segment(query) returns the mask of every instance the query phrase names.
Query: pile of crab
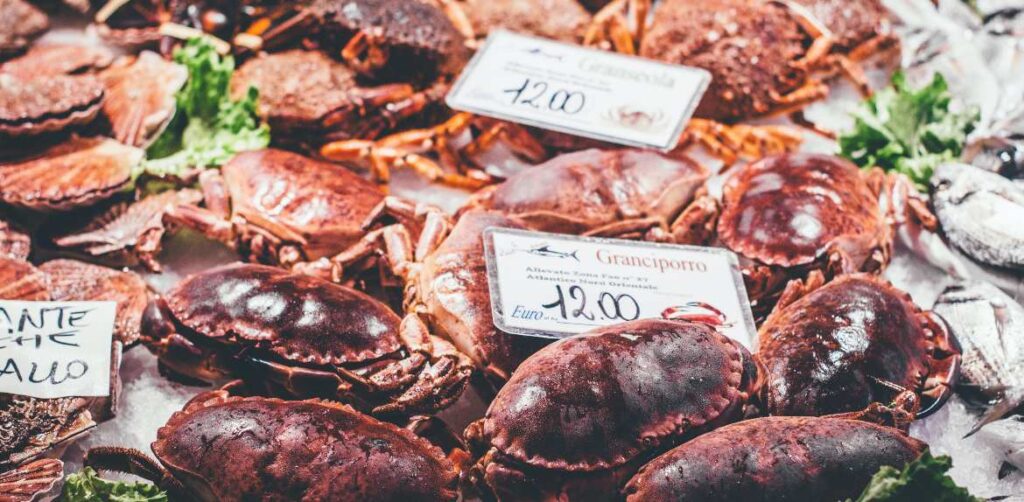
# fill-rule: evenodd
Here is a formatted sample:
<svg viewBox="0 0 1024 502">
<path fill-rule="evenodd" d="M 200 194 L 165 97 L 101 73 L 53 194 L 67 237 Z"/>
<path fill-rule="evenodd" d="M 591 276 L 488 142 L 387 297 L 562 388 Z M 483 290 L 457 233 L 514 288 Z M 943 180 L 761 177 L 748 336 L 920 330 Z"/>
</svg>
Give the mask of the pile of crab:
<svg viewBox="0 0 1024 502">
<path fill-rule="evenodd" d="M 805 132 L 792 126 L 750 125 L 749 120 L 799 111 L 827 94 L 829 80 L 842 73 L 869 94 L 862 61 L 899 52 L 887 12 L 878 1 L 790 0 L 643 1 L 311 0 L 299 2 L 168 0 L 76 1 L 86 31 L 102 44 L 32 43 L 47 29 L 48 8 L 21 0 L 0 1 L 0 299 L 117 301 L 110 398 L 39 399 L 0 394 L 0 500 L 29 500 L 61 479 L 60 449 L 118 411 L 118 365 L 122 351 L 141 344 L 157 357 L 161 376 L 196 389 L 196 396 L 156 432 L 152 455 L 116 444 L 89 450 L 86 465 L 140 475 L 181 500 L 455 500 L 461 496 L 503 500 L 843 500 L 856 497 L 881 466 L 901 467 L 928 448 L 906 433 L 911 422 L 940 408 L 956 386 L 960 351 L 942 322 L 880 276 L 891 261 L 896 235 L 918 235 L 936 228 L 927 203 L 902 176 L 861 169 L 839 157 L 795 152 Z M 678 315 L 608 326 L 562 340 L 512 335 L 498 330 L 493 321 L 482 233 L 494 227 L 727 248 L 737 255 L 758 326 L 756 352 L 725 336 L 711 317 Z M 675 151 L 665 153 L 622 148 L 447 109 L 443 97 L 487 32 L 501 28 L 707 69 L 714 79 Z M 179 90 L 191 84 L 189 70 L 171 58 L 184 38 L 205 36 L 240 63 L 226 86 L 236 97 L 258 92 L 257 114 L 271 128 L 272 146 L 237 153 L 220 165 L 168 176 L 142 168 L 155 142 L 180 111 Z M 224 243 L 238 262 L 199 271 L 157 292 L 167 240 L 189 234 Z M 472 193 L 455 213 L 386 192 L 391 170 L 404 168 Z M 459 435 L 435 415 L 455 405 L 470 387 L 489 401 L 488 410 Z M 701 148 L 725 162 L 718 176 L 689 153 Z M 494 165 L 493 157 L 509 154 L 522 162 L 513 170 Z"/>
</svg>

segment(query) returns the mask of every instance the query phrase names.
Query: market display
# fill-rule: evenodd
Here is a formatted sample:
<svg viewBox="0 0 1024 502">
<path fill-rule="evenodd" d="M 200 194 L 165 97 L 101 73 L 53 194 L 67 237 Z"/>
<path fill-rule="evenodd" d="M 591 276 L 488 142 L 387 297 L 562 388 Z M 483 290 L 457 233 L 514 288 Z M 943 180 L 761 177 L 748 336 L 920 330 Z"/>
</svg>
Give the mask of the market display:
<svg viewBox="0 0 1024 502">
<path fill-rule="evenodd" d="M 1024 3 L 1012 0 L 611 0 L 331 0 L 218 2 L 185 0 L 0 0 L 0 501 L 334 500 L 473 501 L 966 501 L 1024 499 Z M 670 106 L 641 95 L 652 86 L 682 92 Z M 510 255 L 528 282 L 500 275 Z M 500 107 L 525 107 L 551 120 L 499 112 Z M 658 130 L 677 146 L 658 152 Z"/>
</svg>

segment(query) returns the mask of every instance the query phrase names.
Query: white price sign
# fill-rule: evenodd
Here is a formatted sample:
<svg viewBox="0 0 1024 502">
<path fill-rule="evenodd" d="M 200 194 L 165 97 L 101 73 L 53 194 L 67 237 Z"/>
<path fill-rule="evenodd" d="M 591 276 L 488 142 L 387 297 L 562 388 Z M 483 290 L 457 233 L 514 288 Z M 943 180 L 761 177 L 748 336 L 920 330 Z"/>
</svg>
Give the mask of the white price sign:
<svg viewBox="0 0 1024 502">
<path fill-rule="evenodd" d="M 116 302 L 78 302 L 14 301 L 0 300 L 0 392 L 42 398 L 105 396 L 110 394 L 112 340 L 116 311 Z"/>
<path fill-rule="evenodd" d="M 714 325 L 724 334 L 752 349 L 756 338 L 756 330 L 736 255 L 725 249 L 582 237 L 490 227 L 484 235 L 493 318 L 497 328 L 508 333 L 557 338 L 579 333 L 598 327 L 639 319 L 663 317 L 694 320 Z"/>
<path fill-rule="evenodd" d="M 447 103 L 451 108 L 614 143 L 667 150 L 675 147 L 685 126 L 710 82 L 710 74 L 702 69 L 669 64 L 633 56 L 628 56 L 497 30 L 490 35 L 482 48 L 476 53 L 447 96 Z"/>
</svg>

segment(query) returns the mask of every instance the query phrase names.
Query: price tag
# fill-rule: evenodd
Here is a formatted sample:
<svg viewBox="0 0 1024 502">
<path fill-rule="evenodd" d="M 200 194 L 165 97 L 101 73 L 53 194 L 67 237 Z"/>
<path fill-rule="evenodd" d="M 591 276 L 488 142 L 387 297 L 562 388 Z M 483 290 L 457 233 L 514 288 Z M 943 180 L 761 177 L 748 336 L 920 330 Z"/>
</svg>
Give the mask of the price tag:
<svg viewBox="0 0 1024 502">
<path fill-rule="evenodd" d="M 497 30 L 491 34 L 460 76 L 447 97 L 447 103 L 451 108 L 614 143 L 667 150 L 675 147 L 686 124 L 711 80 L 710 74 L 702 69 L 675 65 Z"/>
<path fill-rule="evenodd" d="M 110 383 L 112 342 L 117 302 L 74 302 L 12 301 L 0 300 L 0 392 L 41 398 L 104 396 L 110 395 Z"/>
<path fill-rule="evenodd" d="M 754 346 L 756 330 L 736 255 L 726 249 L 662 244 L 613 239 L 590 238 L 490 227 L 484 235 L 493 318 L 497 328 L 508 333 L 558 338 L 587 331 L 593 328 L 639 319 L 664 317 L 695 320 L 718 326 L 721 332 L 750 348 Z"/>
</svg>

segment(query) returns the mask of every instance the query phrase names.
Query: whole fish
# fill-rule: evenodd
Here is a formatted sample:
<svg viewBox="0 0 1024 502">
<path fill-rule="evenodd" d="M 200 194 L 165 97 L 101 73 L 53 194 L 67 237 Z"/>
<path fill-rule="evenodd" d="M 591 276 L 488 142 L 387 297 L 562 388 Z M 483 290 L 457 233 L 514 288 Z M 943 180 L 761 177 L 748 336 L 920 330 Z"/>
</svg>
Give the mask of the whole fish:
<svg viewBox="0 0 1024 502">
<path fill-rule="evenodd" d="M 968 435 L 972 434 L 986 424 L 1003 417 L 1024 403 L 1024 308 L 998 288 L 988 283 L 978 282 L 969 282 L 949 286 L 937 299 L 933 311 L 944 319 L 962 348 L 961 371 L 961 386 L 969 386 L 996 401 Z"/>
<path fill-rule="evenodd" d="M 947 163 L 939 166 L 931 178 L 932 196 L 931 201 L 943 232 L 949 242 L 973 259 L 988 265 L 1024 272 L 1024 190 L 1013 182 L 999 175 L 968 164 Z"/>
</svg>

